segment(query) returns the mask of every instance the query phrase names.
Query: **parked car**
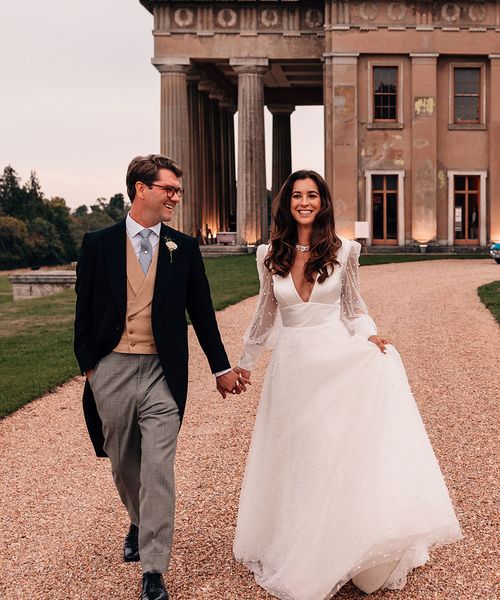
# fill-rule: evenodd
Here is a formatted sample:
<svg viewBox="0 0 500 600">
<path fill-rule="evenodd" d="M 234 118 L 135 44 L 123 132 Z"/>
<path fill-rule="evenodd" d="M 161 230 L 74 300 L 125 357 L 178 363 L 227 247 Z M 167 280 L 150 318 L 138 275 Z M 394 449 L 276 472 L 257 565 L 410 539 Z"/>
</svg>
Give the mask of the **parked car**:
<svg viewBox="0 0 500 600">
<path fill-rule="evenodd" d="M 500 242 L 496 242 L 498 243 L 492 243 L 490 247 L 490 254 L 496 262 L 498 264 L 500 264 Z"/>
</svg>

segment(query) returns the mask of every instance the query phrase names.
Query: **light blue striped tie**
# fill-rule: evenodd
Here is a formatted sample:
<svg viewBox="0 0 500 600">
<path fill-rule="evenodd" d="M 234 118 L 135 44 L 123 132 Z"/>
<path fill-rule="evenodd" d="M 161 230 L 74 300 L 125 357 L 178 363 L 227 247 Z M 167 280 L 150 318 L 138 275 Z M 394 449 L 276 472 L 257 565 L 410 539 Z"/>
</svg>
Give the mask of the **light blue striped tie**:
<svg viewBox="0 0 500 600">
<path fill-rule="evenodd" d="M 141 235 L 141 243 L 139 255 L 139 262 L 144 274 L 146 275 L 152 260 L 152 246 L 148 238 L 152 232 L 151 229 L 144 229 L 138 233 Z"/>
</svg>

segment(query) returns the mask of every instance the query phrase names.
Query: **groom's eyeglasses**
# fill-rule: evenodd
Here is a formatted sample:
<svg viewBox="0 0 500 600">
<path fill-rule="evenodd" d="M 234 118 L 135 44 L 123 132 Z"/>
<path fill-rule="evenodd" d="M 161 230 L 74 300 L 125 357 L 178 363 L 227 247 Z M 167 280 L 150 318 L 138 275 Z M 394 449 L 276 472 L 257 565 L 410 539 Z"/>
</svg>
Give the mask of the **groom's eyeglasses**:
<svg viewBox="0 0 500 600">
<path fill-rule="evenodd" d="M 179 198 L 182 198 L 184 193 L 184 189 L 182 188 L 178 188 L 170 186 L 164 186 L 156 184 L 153 183 L 148 185 L 149 188 L 154 187 L 156 187 L 164 191 L 169 199 L 172 199 L 175 194 L 177 194 Z"/>
</svg>

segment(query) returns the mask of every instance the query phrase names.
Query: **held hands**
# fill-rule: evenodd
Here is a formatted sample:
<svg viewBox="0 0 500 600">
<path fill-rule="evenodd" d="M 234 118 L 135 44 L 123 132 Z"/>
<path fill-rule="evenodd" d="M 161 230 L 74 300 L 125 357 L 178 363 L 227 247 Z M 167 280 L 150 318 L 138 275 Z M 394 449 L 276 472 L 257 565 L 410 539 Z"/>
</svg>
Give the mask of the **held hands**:
<svg viewBox="0 0 500 600">
<path fill-rule="evenodd" d="M 386 344 L 390 344 L 389 340 L 385 339 L 378 335 L 372 335 L 368 337 L 368 340 L 373 343 L 379 348 L 382 353 L 387 353 L 386 346 Z"/>
<path fill-rule="evenodd" d="M 243 377 L 240 373 L 239 367 L 234 369 L 223 375 L 216 378 L 217 385 L 217 389 L 224 399 L 228 393 L 239 394 L 243 391 L 246 391 L 246 385 L 250 384 L 249 379 Z"/>
<path fill-rule="evenodd" d="M 240 378 L 246 386 L 247 385 L 251 385 L 250 376 L 251 378 L 251 371 L 246 370 L 240 367 L 234 367 L 233 370 L 237 373 L 239 374 Z"/>
</svg>

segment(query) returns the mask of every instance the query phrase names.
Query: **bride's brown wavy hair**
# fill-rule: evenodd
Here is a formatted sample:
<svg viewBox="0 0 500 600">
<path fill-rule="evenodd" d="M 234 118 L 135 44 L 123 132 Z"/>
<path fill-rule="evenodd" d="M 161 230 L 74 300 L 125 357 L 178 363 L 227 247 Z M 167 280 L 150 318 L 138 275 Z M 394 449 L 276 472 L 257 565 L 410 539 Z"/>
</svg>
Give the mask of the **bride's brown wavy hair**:
<svg viewBox="0 0 500 600">
<path fill-rule="evenodd" d="M 304 269 L 305 279 L 313 284 L 315 275 L 318 272 L 318 282 L 322 283 L 329 275 L 328 268 L 336 264 L 340 264 L 336 258 L 337 253 L 341 245 L 341 241 L 335 232 L 335 224 L 332 198 L 326 182 L 318 173 L 312 170 L 299 170 L 289 176 L 273 201 L 272 212 L 271 242 L 269 251 L 265 259 L 264 264 L 272 273 L 285 277 L 289 274 L 295 258 L 295 245 L 297 241 L 297 224 L 291 213 L 291 200 L 294 183 L 298 180 L 310 178 L 317 184 L 321 201 L 320 209 L 314 221 L 311 242 L 310 255 Z"/>
</svg>

